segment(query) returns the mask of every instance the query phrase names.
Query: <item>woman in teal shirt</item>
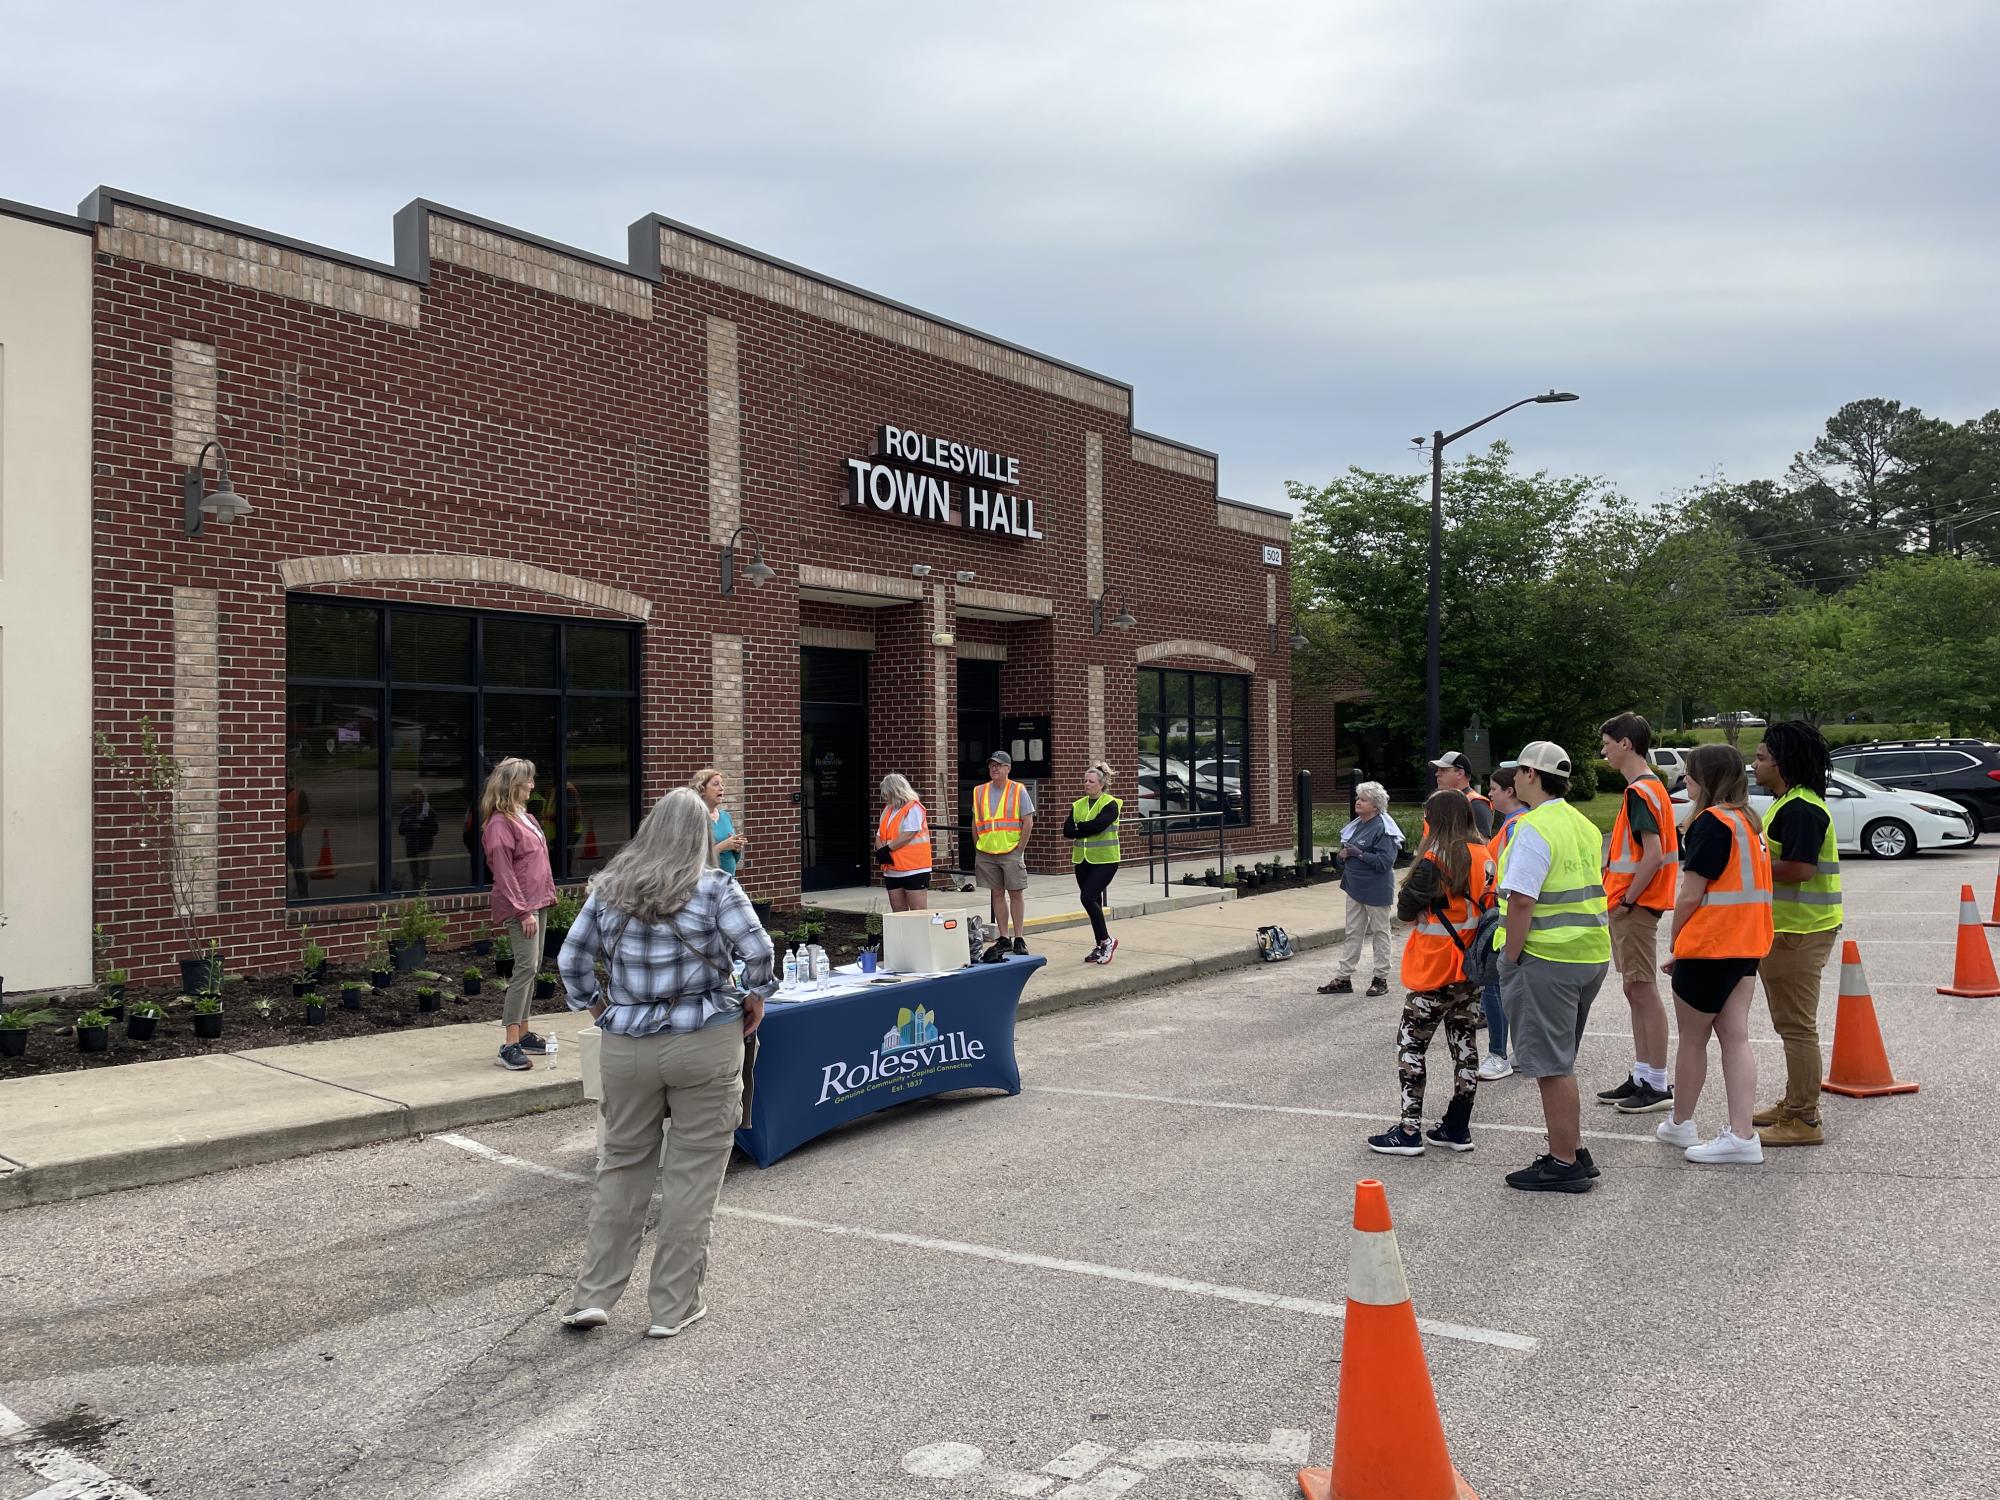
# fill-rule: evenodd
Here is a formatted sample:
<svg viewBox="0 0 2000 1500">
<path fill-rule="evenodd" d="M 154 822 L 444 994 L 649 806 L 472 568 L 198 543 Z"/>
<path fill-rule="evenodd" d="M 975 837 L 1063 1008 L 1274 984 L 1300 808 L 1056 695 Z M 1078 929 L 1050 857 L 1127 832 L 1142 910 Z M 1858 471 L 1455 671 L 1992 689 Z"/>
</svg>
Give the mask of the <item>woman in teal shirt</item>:
<svg viewBox="0 0 2000 1500">
<path fill-rule="evenodd" d="M 699 770 L 690 780 L 690 786 L 703 800 L 709 815 L 717 865 L 734 878 L 741 864 L 744 836 L 735 829 L 731 815 L 722 804 L 726 789 L 724 777 L 718 769 L 710 767 Z"/>
</svg>

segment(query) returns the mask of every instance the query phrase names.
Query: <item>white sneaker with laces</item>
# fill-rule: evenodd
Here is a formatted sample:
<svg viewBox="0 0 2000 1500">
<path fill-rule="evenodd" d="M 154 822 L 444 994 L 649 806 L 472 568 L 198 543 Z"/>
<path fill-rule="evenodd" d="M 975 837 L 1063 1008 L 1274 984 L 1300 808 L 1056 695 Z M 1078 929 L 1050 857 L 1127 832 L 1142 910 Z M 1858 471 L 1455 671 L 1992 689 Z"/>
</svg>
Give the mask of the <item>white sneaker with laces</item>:
<svg viewBox="0 0 2000 1500">
<path fill-rule="evenodd" d="M 705 1317 L 706 1309 L 704 1304 L 679 1322 L 672 1325 L 654 1324 L 647 1329 L 645 1337 L 650 1338 L 661 1339 L 674 1337 Z"/>
<path fill-rule="evenodd" d="M 1477 1070 L 1477 1077 L 1482 1081 L 1495 1081 L 1511 1076 L 1514 1072 L 1510 1060 L 1505 1054 L 1489 1053 L 1481 1061 Z"/>
<path fill-rule="evenodd" d="M 1726 1127 L 1714 1140 L 1689 1147 L 1684 1154 L 1689 1162 L 1712 1164 L 1761 1164 L 1763 1160 L 1762 1144 L 1754 1134 L 1747 1140 L 1737 1137 Z"/>
<path fill-rule="evenodd" d="M 1663 1143 L 1684 1149 L 1699 1146 L 1700 1140 L 1698 1128 L 1692 1120 L 1683 1121 L 1677 1120 L 1670 1113 L 1668 1118 L 1660 1122 L 1656 1129 L 1656 1136 Z"/>
<path fill-rule="evenodd" d="M 562 1315 L 562 1321 L 567 1327 L 584 1330 L 598 1328 L 607 1324 L 609 1320 L 607 1311 L 594 1307 L 589 1307 L 576 1310 Z"/>
</svg>

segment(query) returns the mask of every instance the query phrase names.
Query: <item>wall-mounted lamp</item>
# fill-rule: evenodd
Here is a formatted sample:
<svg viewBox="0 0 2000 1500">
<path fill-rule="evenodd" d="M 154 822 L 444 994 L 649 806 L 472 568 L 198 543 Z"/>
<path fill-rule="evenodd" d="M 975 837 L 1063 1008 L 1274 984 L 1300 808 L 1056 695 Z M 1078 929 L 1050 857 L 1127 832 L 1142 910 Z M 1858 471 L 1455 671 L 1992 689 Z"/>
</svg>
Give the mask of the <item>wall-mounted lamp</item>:
<svg viewBox="0 0 2000 1500">
<path fill-rule="evenodd" d="M 202 534 L 205 515 L 213 517 L 218 524 L 230 524 L 251 513 L 252 507 L 231 486 L 228 455 L 218 440 L 208 440 L 200 451 L 195 464 L 185 471 L 182 479 L 185 535 L 191 538 Z M 207 495 L 202 494 L 202 473 L 210 448 L 217 453 L 217 478 L 215 490 Z"/>
<path fill-rule="evenodd" d="M 1138 623 L 1124 603 L 1121 592 L 1118 612 L 1107 621 L 1105 617 L 1105 610 L 1111 595 L 1109 590 L 1092 601 L 1092 635 L 1102 635 L 1107 623 L 1114 629 L 1129 630 Z"/>
<path fill-rule="evenodd" d="M 976 579 L 976 573 L 972 570 L 957 570 L 954 575 L 956 582 L 960 584 L 970 584 Z"/>
<path fill-rule="evenodd" d="M 932 571 L 931 565 L 922 563 L 912 564 L 911 571 L 912 576 L 920 579 L 928 577 Z"/>
<path fill-rule="evenodd" d="M 737 541 L 749 528 L 738 525 L 721 554 L 721 584 L 720 591 L 723 596 L 732 596 L 735 592 L 737 549 Z M 757 542 L 753 561 L 743 569 L 743 575 L 752 585 L 761 586 L 777 576 L 776 571 L 768 566 L 762 558 L 761 542 Z"/>
<path fill-rule="evenodd" d="M 1304 649 L 1309 643 L 1308 638 L 1296 630 L 1286 640 L 1287 648 L 1294 652 Z M 1275 621 L 1269 623 L 1269 651 L 1274 655 L 1278 650 L 1279 644 L 1278 627 Z"/>
</svg>

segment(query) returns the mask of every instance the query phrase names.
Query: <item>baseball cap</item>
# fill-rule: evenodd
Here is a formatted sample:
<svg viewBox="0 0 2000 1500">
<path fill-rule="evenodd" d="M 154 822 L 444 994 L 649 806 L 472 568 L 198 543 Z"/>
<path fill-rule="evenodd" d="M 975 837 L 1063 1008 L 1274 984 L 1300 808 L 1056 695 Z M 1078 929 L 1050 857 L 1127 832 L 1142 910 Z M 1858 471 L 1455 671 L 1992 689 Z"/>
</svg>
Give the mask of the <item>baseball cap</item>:
<svg viewBox="0 0 2000 1500">
<path fill-rule="evenodd" d="M 1517 759 L 1517 764 L 1522 767 L 1564 776 L 1572 775 L 1571 761 L 1567 752 L 1557 744 L 1547 741 L 1534 741 L 1523 747 Z"/>
<path fill-rule="evenodd" d="M 1463 753 L 1455 752 L 1448 752 L 1439 758 L 1428 763 L 1433 767 L 1440 769 L 1456 769 L 1470 773 L 1470 762 Z"/>
<path fill-rule="evenodd" d="M 997 750 L 988 756 L 988 764 L 998 764 L 1012 767 L 1012 757 L 1007 751 Z"/>
</svg>

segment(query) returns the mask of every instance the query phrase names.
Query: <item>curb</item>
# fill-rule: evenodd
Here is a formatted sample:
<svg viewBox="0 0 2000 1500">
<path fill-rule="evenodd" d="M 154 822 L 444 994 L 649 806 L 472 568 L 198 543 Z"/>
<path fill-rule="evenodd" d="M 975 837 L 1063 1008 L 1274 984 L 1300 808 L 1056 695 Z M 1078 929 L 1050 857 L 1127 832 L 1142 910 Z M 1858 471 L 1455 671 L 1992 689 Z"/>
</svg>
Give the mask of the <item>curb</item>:
<svg viewBox="0 0 2000 1500">
<path fill-rule="evenodd" d="M 21 1167 L 0 1155 L 0 1211 L 69 1201 L 130 1188 L 160 1185 L 328 1151 L 422 1137 L 452 1129 L 529 1116 L 584 1103 L 581 1075 L 573 1069 L 547 1081 L 444 1104 L 407 1105 L 384 1099 L 380 1110 L 247 1133 L 180 1140 L 42 1167 Z M 1190 958 L 1133 955 L 1135 962 L 1114 972 L 1100 971 L 1093 983 L 1023 999 L 1017 1018 L 1025 1021 L 1254 965 L 1260 961 L 1252 939 L 1214 953 Z M 1334 925 L 1292 931 L 1295 952 L 1304 952 L 1338 943 L 1343 928 Z"/>
</svg>

